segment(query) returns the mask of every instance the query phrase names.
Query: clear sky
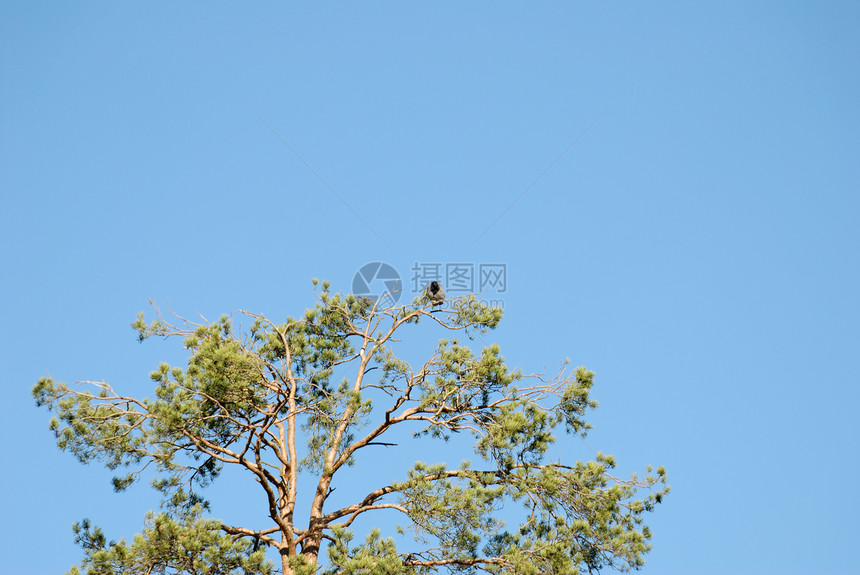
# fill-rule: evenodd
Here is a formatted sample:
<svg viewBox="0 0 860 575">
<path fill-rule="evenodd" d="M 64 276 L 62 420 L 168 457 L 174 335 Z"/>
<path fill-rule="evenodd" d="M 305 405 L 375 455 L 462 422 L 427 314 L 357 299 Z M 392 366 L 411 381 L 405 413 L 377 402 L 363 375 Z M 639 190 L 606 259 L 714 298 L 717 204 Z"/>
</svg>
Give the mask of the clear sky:
<svg viewBox="0 0 860 575">
<path fill-rule="evenodd" d="M 414 263 L 505 264 L 504 322 L 487 340 L 499 342 L 508 361 L 526 371 L 553 370 L 566 357 L 597 372 L 594 396 L 600 403 L 588 441 L 564 444 L 566 458 L 585 458 L 593 447 L 615 455 L 624 473 L 664 464 L 674 491 L 648 520 L 655 534 L 645 573 L 855 573 L 860 449 L 858 352 L 860 309 L 860 6 L 855 2 L 230 2 L 0 2 L 0 183 L 3 211 L 0 287 L 6 319 L 0 342 L 3 387 L 0 549 L 5 573 L 59 574 L 80 559 L 70 524 L 88 516 L 116 539 L 137 532 L 154 500 L 147 485 L 114 495 L 103 467 L 81 465 L 53 445 L 47 413 L 34 407 L 29 389 L 44 374 L 66 381 L 102 378 L 146 396 L 149 371 L 162 360 L 181 362 L 179 345 L 157 342 L 139 345 L 128 325 L 151 297 L 185 315 L 217 316 L 240 307 L 281 319 L 313 305 L 312 277 L 328 278 L 336 289 L 351 291 L 354 273 L 367 262 L 388 262 L 410 288 Z"/>
</svg>

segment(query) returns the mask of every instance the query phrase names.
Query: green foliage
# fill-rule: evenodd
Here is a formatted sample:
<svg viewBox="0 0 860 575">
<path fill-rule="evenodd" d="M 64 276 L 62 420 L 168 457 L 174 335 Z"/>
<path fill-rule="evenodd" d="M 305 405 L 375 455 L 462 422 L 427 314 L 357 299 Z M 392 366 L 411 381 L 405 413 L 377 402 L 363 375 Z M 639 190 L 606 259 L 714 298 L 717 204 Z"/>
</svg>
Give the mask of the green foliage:
<svg viewBox="0 0 860 575">
<path fill-rule="evenodd" d="M 172 575 L 250 575 L 254 574 L 268 575 L 274 572 L 274 566 L 265 559 L 263 549 L 254 550 L 252 542 L 245 540 L 235 541 L 220 531 L 220 523 L 200 518 L 200 508 L 196 507 L 177 518 L 163 513 L 147 515 L 145 529 L 128 544 L 125 540 L 107 542 L 102 530 L 93 526 L 86 520 L 74 525 L 75 539 L 85 552 L 85 557 L 80 567 L 70 569 L 70 575 L 138 575 L 142 573 Z"/>
<path fill-rule="evenodd" d="M 178 327 L 158 313 L 149 324 L 142 313 L 132 325 L 142 342 L 152 336 L 181 339 L 189 355 L 185 366 L 160 365 L 151 373 L 152 391 L 147 399 L 121 395 L 105 382 L 86 382 L 90 387 L 78 388 L 43 377 L 32 390 L 37 404 L 57 413 L 50 425 L 59 446 L 85 463 L 99 461 L 119 472 L 112 485 L 117 492 L 130 488 L 148 465 L 156 474 L 153 486 L 163 497 L 162 512 L 147 516 L 144 530 L 130 542 L 107 542 L 102 532 L 85 521 L 74 528 L 86 558 L 72 573 L 216 573 L 351 574 L 376 575 L 454 571 L 508 574 L 560 574 L 588 572 L 606 567 L 624 570 L 639 568 L 649 548 L 650 531 L 642 520 L 668 492 L 664 469 L 628 479 L 613 477 L 614 458 L 599 453 L 594 460 L 572 464 L 549 461 L 548 454 L 558 434 L 585 435 L 590 428 L 585 416 L 598 404 L 590 397 L 595 375 L 584 368 L 563 366 L 556 376 L 526 375 L 508 365 L 498 345 L 486 345 L 477 353 L 455 337 L 440 340 L 432 356 L 415 366 L 398 355 L 396 336 L 418 329 L 421 320 L 470 337 L 496 327 L 501 319 L 501 309 L 487 306 L 472 296 L 451 299 L 439 310 L 422 301 L 384 310 L 366 298 L 330 292 L 329 283 L 315 281 L 319 300 L 299 318 L 276 323 L 261 315 L 241 311 L 251 326 L 238 332 L 230 315 L 199 324 L 180 319 Z M 416 463 L 402 474 L 379 478 L 378 487 L 340 508 L 330 505 L 331 484 L 370 446 L 380 445 L 395 426 L 432 438 L 470 442 L 477 461 L 452 468 L 444 464 Z M 226 465 L 245 470 L 251 489 L 261 489 L 268 525 L 235 526 L 202 517 L 209 505 L 200 492 L 219 477 Z M 352 524 L 360 515 L 394 509 L 403 519 L 400 531 L 412 539 L 405 552 L 375 529 L 360 543 L 353 543 Z M 263 561 L 266 548 L 281 557 L 277 568 Z M 295 516 L 300 497 L 311 503 L 306 517 Z M 510 527 L 501 520 L 518 507 L 520 522 Z M 352 374 L 336 381 L 335 374 Z"/>
<path fill-rule="evenodd" d="M 350 530 L 341 528 L 334 528 L 332 535 L 333 540 L 328 549 L 328 554 L 331 564 L 331 568 L 325 571 L 325 575 L 394 575 L 412 572 L 404 566 L 400 557 L 397 553 L 393 538 L 382 538 L 379 529 L 374 529 L 368 535 L 364 544 L 350 547 L 350 542 L 353 538 L 353 534 Z"/>
</svg>

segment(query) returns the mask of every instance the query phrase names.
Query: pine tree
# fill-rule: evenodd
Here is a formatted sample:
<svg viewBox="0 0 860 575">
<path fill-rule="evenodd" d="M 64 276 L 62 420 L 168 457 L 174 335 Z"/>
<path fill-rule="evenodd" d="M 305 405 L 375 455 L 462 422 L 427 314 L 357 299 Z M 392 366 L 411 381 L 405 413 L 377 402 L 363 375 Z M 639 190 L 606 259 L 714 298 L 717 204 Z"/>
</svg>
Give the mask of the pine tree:
<svg viewBox="0 0 860 575">
<path fill-rule="evenodd" d="M 484 305 L 473 296 L 455 298 L 442 310 L 419 298 L 408 305 L 381 309 L 365 298 L 333 293 L 323 281 L 316 305 L 300 318 L 278 323 L 256 313 L 240 312 L 251 325 L 237 333 L 231 316 L 200 324 L 160 313 L 149 323 L 142 312 L 132 325 L 142 341 L 153 336 L 182 339 L 190 357 L 183 368 L 162 364 L 152 374 L 154 396 L 142 399 L 119 394 L 106 382 L 82 382 L 90 387 L 71 386 L 43 377 L 32 390 L 37 403 L 57 413 L 50 425 L 61 449 L 72 452 L 82 463 L 98 459 L 111 469 L 125 471 L 112 480 L 118 492 L 133 484 L 146 466 L 158 470 L 154 486 L 164 499 L 161 512 L 147 515 L 144 530 L 131 541 L 108 542 L 100 529 L 85 521 L 73 527 L 85 557 L 70 573 L 91 575 L 174 574 L 388 574 L 466 572 L 501 574 L 571 574 L 609 568 L 628 570 L 643 565 L 651 534 L 642 517 L 669 492 L 663 468 L 624 480 L 613 476 L 614 458 L 598 453 L 593 461 L 553 462 L 547 454 L 558 432 L 584 436 L 590 427 L 584 416 L 596 403 L 589 397 L 594 374 L 586 369 L 564 367 L 553 377 L 527 376 L 507 365 L 497 345 L 487 345 L 477 354 L 460 340 L 496 327 L 502 310 Z M 416 462 L 399 473 L 381 469 L 377 487 L 344 506 L 329 504 L 333 480 L 350 474 L 350 465 L 370 449 L 378 449 L 404 428 L 418 435 L 459 444 L 470 442 L 478 462 L 453 465 Z M 251 489 L 263 490 L 268 525 L 231 525 L 206 517 L 208 506 L 201 490 L 218 478 L 226 465 L 245 469 Z M 432 356 L 415 366 L 395 354 L 396 339 L 421 328 L 420 321 L 430 321 L 450 331 L 452 338 L 440 340 Z M 399 513 L 401 537 L 384 537 L 377 528 L 357 542 L 351 529 L 356 519 L 384 511 Z M 500 516 L 520 508 L 521 523 L 509 527 Z M 311 503 L 302 518 L 296 511 L 300 497 Z M 279 565 L 265 559 L 269 550 L 276 550 Z M 333 381 L 346 368 L 351 377 Z"/>
</svg>

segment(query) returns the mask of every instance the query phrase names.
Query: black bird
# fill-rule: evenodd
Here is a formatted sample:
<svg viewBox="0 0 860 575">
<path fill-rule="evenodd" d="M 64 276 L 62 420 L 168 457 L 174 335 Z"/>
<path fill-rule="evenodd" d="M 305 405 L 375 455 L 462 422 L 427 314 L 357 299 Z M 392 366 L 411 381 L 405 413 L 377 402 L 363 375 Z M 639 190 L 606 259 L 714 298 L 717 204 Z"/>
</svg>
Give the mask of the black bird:
<svg viewBox="0 0 860 575">
<path fill-rule="evenodd" d="M 445 299 L 445 295 L 444 290 L 439 282 L 432 280 L 425 290 L 425 295 L 429 300 L 433 306 L 442 305 Z"/>
</svg>

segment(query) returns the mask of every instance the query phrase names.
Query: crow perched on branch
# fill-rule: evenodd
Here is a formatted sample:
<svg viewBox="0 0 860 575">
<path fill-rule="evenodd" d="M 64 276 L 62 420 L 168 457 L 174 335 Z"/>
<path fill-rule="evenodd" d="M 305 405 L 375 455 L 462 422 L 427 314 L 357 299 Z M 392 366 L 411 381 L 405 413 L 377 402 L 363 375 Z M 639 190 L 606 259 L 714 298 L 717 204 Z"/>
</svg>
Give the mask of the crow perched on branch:
<svg viewBox="0 0 860 575">
<path fill-rule="evenodd" d="M 439 282 L 432 280 L 425 290 L 425 297 L 431 302 L 432 306 L 442 305 L 445 299 L 445 295 L 444 290 Z"/>
</svg>

